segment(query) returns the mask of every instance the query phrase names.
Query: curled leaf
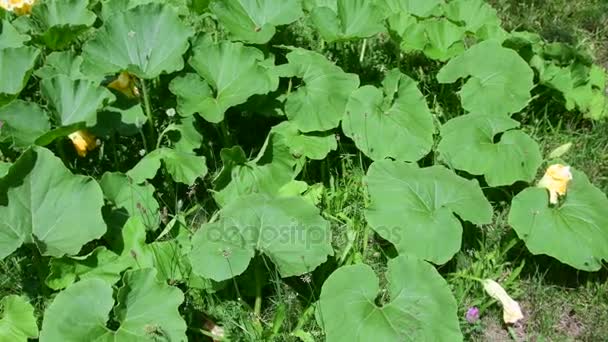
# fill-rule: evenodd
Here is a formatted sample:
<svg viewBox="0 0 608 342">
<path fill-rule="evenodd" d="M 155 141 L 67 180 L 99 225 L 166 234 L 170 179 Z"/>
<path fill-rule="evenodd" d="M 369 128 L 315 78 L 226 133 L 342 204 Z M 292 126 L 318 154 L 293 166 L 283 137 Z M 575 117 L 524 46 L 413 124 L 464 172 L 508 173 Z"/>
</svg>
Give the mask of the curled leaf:
<svg viewBox="0 0 608 342">
<path fill-rule="evenodd" d="M 493 298 L 499 301 L 503 307 L 503 319 L 505 323 L 513 324 L 520 320 L 524 317 L 521 311 L 521 309 L 517 301 L 513 300 L 507 293 L 502 286 L 493 280 L 488 279 L 481 281 L 485 291 Z"/>
<path fill-rule="evenodd" d="M 550 204 L 558 204 L 558 197 L 566 194 L 567 188 L 569 181 L 573 178 L 570 170 L 570 166 L 565 166 L 561 164 L 554 164 L 548 167 L 544 175 L 538 183 L 538 187 L 546 188 L 549 192 L 550 196 Z"/>
<path fill-rule="evenodd" d="M 86 130 L 80 130 L 73 133 L 69 134 L 69 138 L 72 142 L 77 152 L 80 157 L 85 157 L 88 152 L 94 150 L 97 146 L 96 142 L 96 138 Z"/>
<path fill-rule="evenodd" d="M 556 148 L 549 154 L 549 158 L 553 159 L 558 158 L 566 154 L 571 148 L 573 144 L 570 142 L 568 142 Z"/>
</svg>

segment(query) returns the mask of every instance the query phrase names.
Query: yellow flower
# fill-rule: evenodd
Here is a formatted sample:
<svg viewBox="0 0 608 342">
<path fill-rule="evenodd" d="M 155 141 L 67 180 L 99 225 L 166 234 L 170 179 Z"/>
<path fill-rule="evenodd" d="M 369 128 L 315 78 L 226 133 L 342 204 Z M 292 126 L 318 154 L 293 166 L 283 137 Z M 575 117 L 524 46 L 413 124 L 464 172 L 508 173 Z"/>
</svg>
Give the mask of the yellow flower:
<svg viewBox="0 0 608 342">
<path fill-rule="evenodd" d="M 35 2 L 35 0 L 0 0 L 0 7 L 7 11 L 15 13 L 19 15 L 28 14 L 31 12 L 31 9 Z"/>
<path fill-rule="evenodd" d="M 566 194 L 567 188 L 569 181 L 573 178 L 570 170 L 570 166 L 566 166 L 559 164 L 554 164 L 549 166 L 541 180 L 538 183 L 538 187 L 546 188 L 549 192 L 550 196 L 550 204 L 558 204 L 558 196 L 562 196 Z"/>
<path fill-rule="evenodd" d="M 519 305 L 515 300 L 513 300 L 499 284 L 493 280 L 489 279 L 484 279 L 482 283 L 485 290 L 491 297 L 499 301 L 503 308 L 503 318 L 504 322 L 510 324 L 515 323 L 520 320 L 524 318 Z"/>
<path fill-rule="evenodd" d="M 135 77 L 126 72 L 122 71 L 119 75 L 115 80 L 108 84 L 108 88 L 114 89 L 122 93 L 126 96 L 130 98 L 135 98 L 140 96 L 139 91 L 135 84 Z"/>
<path fill-rule="evenodd" d="M 94 150 L 97 146 L 96 142 L 96 138 L 91 134 L 85 130 L 80 130 L 72 133 L 68 136 L 72 142 L 77 152 L 80 157 L 85 157 L 88 151 Z"/>
</svg>

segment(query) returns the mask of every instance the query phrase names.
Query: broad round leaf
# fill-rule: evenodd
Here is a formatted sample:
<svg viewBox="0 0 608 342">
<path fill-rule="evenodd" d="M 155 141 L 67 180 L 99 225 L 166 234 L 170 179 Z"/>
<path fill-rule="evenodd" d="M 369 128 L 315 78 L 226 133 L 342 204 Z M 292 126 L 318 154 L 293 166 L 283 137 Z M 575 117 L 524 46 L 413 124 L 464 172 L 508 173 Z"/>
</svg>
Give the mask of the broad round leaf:
<svg viewBox="0 0 608 342">
<path fill-rule="evenodd" d="M 261 51 L 253 47 L 247 47 L 242 44 L 225 41 L 216 44 L 208 36 L 198 40 L 193 49 L 194 53 L 188 62 L 208 83 L 215 91 L 214 96 L 196 99 L 190 96 L 200 94 L 192 94 L 192 90 L 188 91 L 181 90 L 175 94 L 181 97 L 186 98 L 191 102 L 197 101 L 196 111 L 208 121 L 216 123 L 223 120 L 225 111 L 231 107 L 243 103 L 250 97 L 256 94 L 265 94 L 276 89 L 278 85 L 278 77 L 271 71 L 274 66 L 273 58 L 265 59 Z M 198 92 L 206 93 L 205 86 L 190 78 L 189 82 L 196 82 L 193 86 L 203 87 Z"/>
<path fill-rule="evenodd" d="M 414 164 L 385 160 L 375 162 L 371 165 L 365 178 L 371 199 L 371 206 L 366 212 L 367 221 L 378 234 L 395 245 L 400 254 L 407 254 L 439 264 L 447 262 L 461 248 L 462 226 L 455 213 L 462 219 L 477 224 L 486 224 L 492 221 L 492 208 L 475 180 L 467 180 L 458 176 L 451 171 L 441 166 L 421 168 Z"/>
<path fill-rule="evenodd" d="M 89 0 L 47 0 L 37 3 L 32 10 L 32 17 L 39 26 L 40 32 L 34 35 L 35 38 L 42 41 L 47 48 L 56 49 L 62 49 L 66 47 L 81 34 L 88 27 L 92 26 L 96 19 L 95 13 L 87 9 L 89 4 Z"/>
<path fill-rule="evenodd" d="M 284 141 L 289 147 L 292 154 L 298 156 L 304 156 L 310 159 L 319 160 L 325 159 L 328 154 L 337 148 L 337 141 L 334 133 L 330 132 L 324 132 L 302 133 L 289 121 L 284 121 L 272 128 L 272 131 L 284 137 Z"/>
<path fill-rule="evenodd" d="M 265 255 L 276 265 L 281 276 L 286 277 L 300 275 L 311 271 L 326 260 L 329 255 L 333 255 L 329 223 L 320 216 L 317 208 L 300 197 L 282 198 L 271 198 L 261 195 L 249 195 L 236 200 L 222 209 L 220 221 L 202 226 L 194 235 L 192 241 L 193 247 L 190 256 L 193 271 L 203 277 L 219 281 L 234 277 L 244 272 L 256 251 Z"/>
<path fill-rule="evenodd" d="M 3 219 L 0 223 L 0 259 L 4 258 L 24 243 L 35 243 L 42 254 L 57 257 L 76 254 L 84 244 L 103 235 L 107 228 L 102 218 L 101 211 L 103 204 L 103 196 L 98 184 L 92 178 L 71 174 L 59 158 L 47 149 L 37 147 L 28 150 L 14 163 L 6 177 L 0 180 L 0 215 Z"/>
<path fill-rule="evenodd" d="M 115 101 L 115 96 L 108 90 L 91 81 L 80 79 L 73 80 L 68 75 L 58 75 L 49 79 L 43 79 L 41 82 L 41 90 L 44 97 L 49 101 L 57 120 L 59 126 L 67 126 L 79 123 L 86 123 L 87 126 L 92 127 L 97 123 L 97 112 L 109 103 Z"/>
<path fill-rule="evenodd" d="M 484 175 L 488 184 L 493 187 L 513 184 L 517 181 L 532 181 L 543 159 L 538 145 L 528 134 L 518 130 L 512 130 L 520 125 L 517 121 L 504 116 L 468 114 L 449 120 L 441 129 L 442 140 L 438 146 L 438 150 L 443 160 L 452 167 L 476 175 Z M 500 140 L 494 144 L 495 136 L 502 133 Z"/>
<path fill-rule="evenodd" d="M 184 64 L 182 56 L 188 48 L 188 39 L 193 34 L 192 30 L 183 23 L 171 7 L 155 3 L 138 6 L 125 12 L 117 13 L 105 22 L 94 38 L 86 43 L 83 48 L 84 70 L 96 74 L 113 74 L 126 69 L 140 78 L 147 79 L 155 78 L 164 72 L 169 73 L 181 70 Z"/>
<path fill-rule="evenodd" d="M 136 216 L 140 217 L 147 227 L 152 229 L 156 229 L 160 222 L 159 209 L 159 205 L 154 196 L 154 187 L 149 184 L 139 185 L 134 183 L 125 174 L 105 172 L 99 183 L 103 192 L 105 197 L 117 208 L 124 210 L 127 217 L 131 217 Z"/>
<path fill-rule="evenodd" d="M 142 269 L 125 273 L 123 280 L 124 284 L 119 290 L 117 296 L 118 303 L 114 308 L 115 320 L 121 325 L 115 332 L 106 326 L 114 302 L 112 295 L 112 286 L 100 279 L 94 278 L 81 281 L 60 292 L 46 309 L 40 336 L 40 342 L 69 341 L 145 341 L 158 339 L 172 341 L 186 341 L 186 324 L 179 314 L 178 308 L 184 298 L 181 290 L 156 281 L 156 269 Z"/>
<path fill-rule="evenodd" d="M 50 122 L 47 114 L 38 104 L 31 102 L 27 102 L 20 100 L 16 100 L 3 107 L 0 107 L 0 122 L 2 122 L 2 126 L 0 129 L 0 140 L 10 140 L 15 147 L 20 148 L 26 148 L 34 144 L 37 138 L 50 131 Z"/>
<path fill-rule="evenodd" d="M 383 24 L 384 11 L 376 1 L 360 0 L 337 0 L 336 8 L 321 6 L 315 7 L 311 14 L 312 21 L 324 39 L 329 42 L 359 38 L 366 38 L 387 30 Z"/>
<path fill-rule="evenodd" d="M 544 254 L 554 257 L 560 261 L 580 270 L 591 271 L 599 270 L 608 258 L 608 217 L 605 212 L 608 207 L 608 200 L 603 192 L 592 185 L 583 173 L 573 169 L 573 179 L 569 183 L 565 200 L 557 206 L 550 206 L 549 201 L 549 195 L 546 189 L 531 187 L 521 192 L 513 199 L 511 209 L 509 213 L 509 223 L 525 243 L 532 254 Z"/>
<path fill-rule="evenodd" d="M 394 69 L 387 74 L 383 83 L 383 91 L 372 86 L 364 86 L 352 93 L 346 109 L 346 115 L 342 123 L 342 128 L 345 134 L 352 139 L 360 150 L 373 160 L 381 160 L 389 157 L 397 160 L 408 161 L 416 161 L 429 153 L 433 144 L 434 122 L 424 97 L 417 87 L 417 83 L 407 76 Z"/>
<path fill-rule="evenodd" d="M 191 153 L 177 151 L 177 150 L 163 147 L 152 151 L 139 161 L 137 165 L 130 170 L 127 174 L 137 184 L 144 182 L 145 180 L 154 178 L 160 167 L 162 161 L 167 171 L 175 181 L 189 185 L 193 185 L 197 178 L 205 176 L 207 173 L 206 161 L 204 156 L 198 156 Z"/>
<path fill-rule="evenodd" d="M 33 339 L 38 338 L 38 329 L 34 313 L 34 309 L 30 303 L 23 297 L 12 295 L 4 296 L 0 302 L 0 341 L 21 342 L 27 342 L 28 338 Z"/>
<path fill-rule="evenodd" d="M 410 256 L 400 256 L 389 261 L 386 279 L 388 283 L 387 294 L 388 303 L 379 307 L 375 302 L 380 292 L 379 281 L 372 268 L 364 264 L 359 264 L 342 267 L 332 273 L 323 285 L 318 307 L 327 342 L 374 341 L 462 341 L 463 337 L 460 331 L 457 313 L 457 304 L 447 283 L 431 265 L 426 262 Z"/>
<path fill-rule="evenodd" d="M 513 50 L 502 47 L 500 43 L 495 41 L 485 41 L 475 45 L 459 56 L 449 61 L 438 73 L 437 80 L 441 83 L 452 83 L 461 78 L 469 78 L 465 84 L 459 92 L 463 108 L 470 112 L 479 113 L 485 113 L 497 115 L 505 115 L 517 112 L 524 108 L 531 98 L 530 91 L 534 86 L 533 79 L 534 73 L 525 61 Z"/>
<path fill-rule="evenodd" d="M 230 31 L 236 39 L 255 44 L 264 44 L 268 42 L 275 33 L 277 26 L 290 24 L 298 19 L 303 15 L 301 7 L 300 0 L 233 0 L 229 1 L 221 0 L 216 0 L 210 3 L 209 7 L 226 29 Z"/>
<path fill-rule="evenodd" d="M 327 60 L 324 56 L 314 52 L 302 49 L 295 49 L 287 55 L 290 64 L 281 66 L 279 73 L 284 77 L 298 77 L 303 79 L 304 85 L 289 94 L 285 104 L 285 114 L 301 132 L 326 131 L 337 127 L 344 114 L 348 99 L 351 94 L 359 85 L 358 75 L 345 73 L 342 69 Z"/>
<path fill-rule="evenodd" d="M 24 87 L 34 67 L 40 53 L 38 49 L 31 47 L 22 46 L 22 47 L 0 49 L 0 73 L 2 76 L 2 82 L 0 82 L 0 105 L 8 102 L 14 97 L 19 94 Z"/>
</svg>

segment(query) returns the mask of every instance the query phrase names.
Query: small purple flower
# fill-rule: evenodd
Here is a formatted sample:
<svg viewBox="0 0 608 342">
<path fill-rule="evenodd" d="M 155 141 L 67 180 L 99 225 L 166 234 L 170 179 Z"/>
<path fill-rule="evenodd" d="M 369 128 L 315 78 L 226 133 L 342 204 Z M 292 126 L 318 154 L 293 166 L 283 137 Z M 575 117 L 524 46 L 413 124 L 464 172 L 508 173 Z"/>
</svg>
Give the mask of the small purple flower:
<svg viewBox="0 0 608 342">
<path fill-rule="evenodd" d="M 479 319 L 479 309 L 476 307 L 470 307 L 467 311 L 465 317 L 467 321 L 468 322 L 472 324 L 476 323 Z"/>
</svg>

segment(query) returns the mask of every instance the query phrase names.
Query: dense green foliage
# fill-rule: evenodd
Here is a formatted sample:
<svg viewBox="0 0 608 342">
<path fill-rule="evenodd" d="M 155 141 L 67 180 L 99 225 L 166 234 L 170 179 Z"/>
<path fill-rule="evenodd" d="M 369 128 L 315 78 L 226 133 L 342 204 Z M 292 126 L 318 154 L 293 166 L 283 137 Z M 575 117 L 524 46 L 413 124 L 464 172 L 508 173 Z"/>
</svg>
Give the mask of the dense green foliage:
<svg viewBox="0 0 608 342">
<path fill-rule="evenodd" d="M 519 127 L 523 111 L 541 99 L 593 121 L 608 118 L 605 71 L 585 52 L 566 44 L 547 42 L 534 33 L 505 31 L 494 9 L 482 0 L 212 0 L 39 0 L 27 16 L 1 11 L 0 52 L 0 259 L 21 252 L 35 258 L 48 302 L 40 313 L 34 311 L 24 294 L 1 299 L 0 339 L 54 341 L 180 341 L 200 339 L 200 334 L 220 339 L 191 309 L 196 299 L 212 293 L 244 304 L 252 298 L 250 336 L 225 336 L 235 340 L 272 340 L 282 334 L 308 342 L 314 338 L 299 324 L 291 331 L 281 331 L 286 309 L 277 309 L 271 325 L 259 321 L 265 293 L 290 285 L 302 297 L 303 319 L 315 318 L 327 341 L 405 340 L 410 341 L 457 341 L 463 339 L 453 290 L 436 268 L 447 264 L 461 250 L 464 228 L 490 224 L 497 207 L 512 202 L 508 222 L 532 254 L 544 254 L 582 271 L 599 271 L 608 259 L 608 198 L 578 169 L 558 203 L 550 203 L 549 191 L 535 185 L 547 166 L 562 161 L 561 155 L 543 156 L 537 142 Z M 337 153 L 358 153 L 366 174 L 360 204 L 372 233 L 386 244 L 387 263 L 380 269 L 369 267 L 351 247 L 356 241 L 370 238 L 347 235 L 331 224 L 335 218 L 318 206 L 334 172 L 339 172 Z M 375 69 L 365 59 L 382 47 L 395 62 L 388 68 Z"/>
</svg>

